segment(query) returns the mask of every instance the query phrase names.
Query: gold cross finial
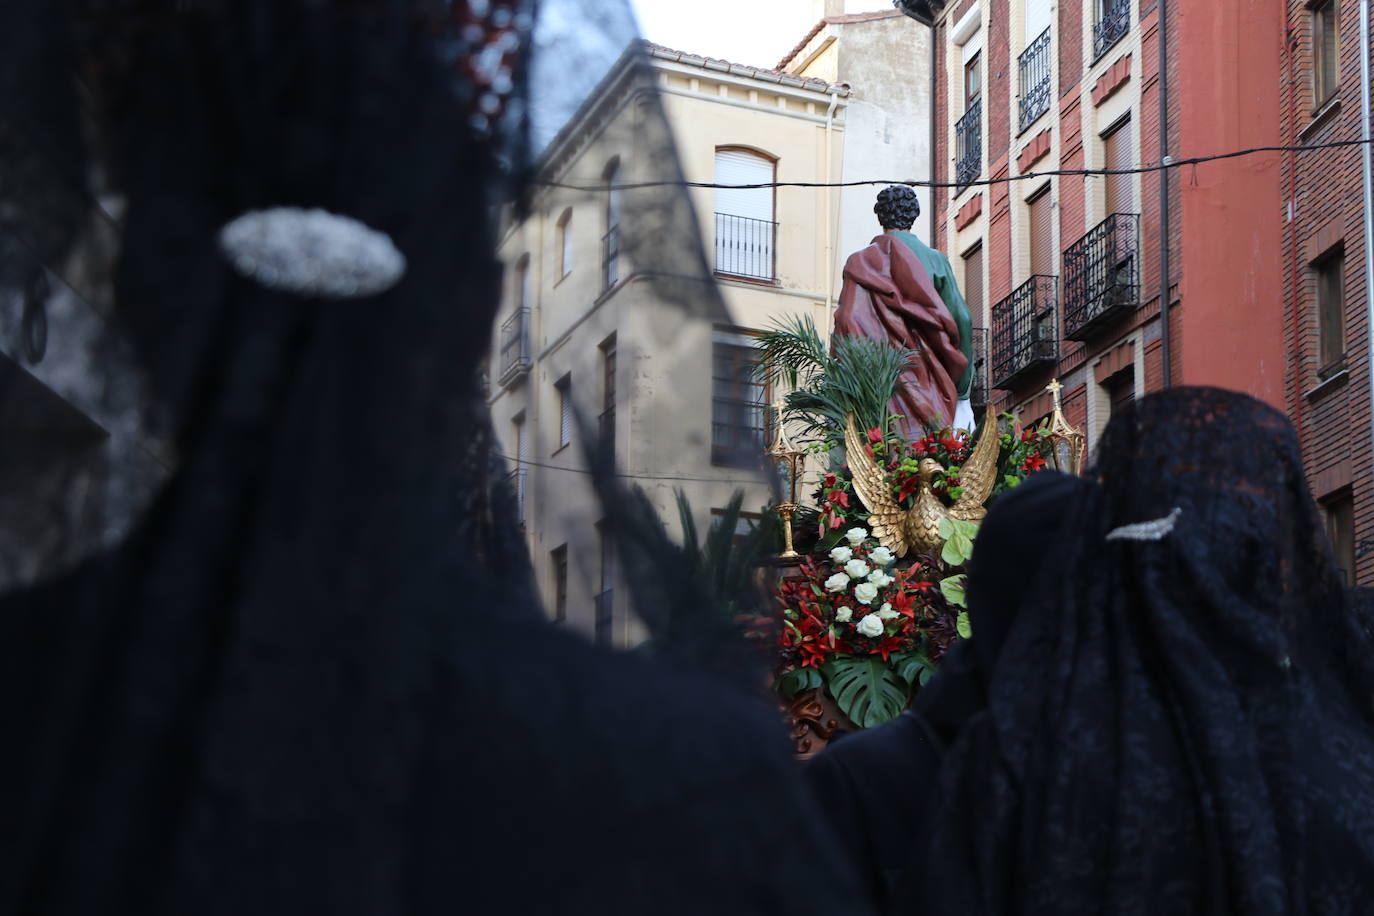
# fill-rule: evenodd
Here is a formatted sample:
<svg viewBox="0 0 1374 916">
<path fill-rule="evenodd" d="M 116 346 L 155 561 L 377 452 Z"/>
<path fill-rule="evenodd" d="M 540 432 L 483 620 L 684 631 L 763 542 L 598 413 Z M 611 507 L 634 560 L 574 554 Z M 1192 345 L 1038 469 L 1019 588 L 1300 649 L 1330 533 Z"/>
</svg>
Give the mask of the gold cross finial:
<svg viewBox="0 0 1374 916">
<path fill-rule="evenodd" d="M 1053 406 L 1056 410 L 1060 409 L 1060 393 L 1064 387 L 1056 377 L 1046 386 L 1046 390 L 1052 394 Z"/>
</svg>

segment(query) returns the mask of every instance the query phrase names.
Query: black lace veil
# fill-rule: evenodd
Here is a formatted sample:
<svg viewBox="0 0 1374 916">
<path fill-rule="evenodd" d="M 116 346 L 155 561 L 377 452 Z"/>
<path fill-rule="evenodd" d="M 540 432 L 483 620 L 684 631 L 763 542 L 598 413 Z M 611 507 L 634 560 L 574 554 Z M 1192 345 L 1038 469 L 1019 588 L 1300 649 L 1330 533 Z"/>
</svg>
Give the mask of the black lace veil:
<svg viewBox="0 0 1374 916">
<path fill-rule="evenodd" d="M 914 866 L 910 902 L 941 912 L 982 913 L 1276 913 L 1357 911 L 1369 897 L 1374 848 L 1369 831 L 1374 785 L 1374 660 L 1345 607 L 1339 577 L 1303 474 L 1296 436 L 1280 413 L 1245 396 L 1209 389 L 1180 389 L 1149 396 L 1112 420 L 1097 450 L 1094 486 L 1067 508 L 1056 561 L 1027 587 L 991 682 L 988 708 L 965 727 L 947 760 L 938 801 Z"/>
<path fill-rule="evenodd" d="M 0 712 L 13 745 L 0 768 L 10 846 L 0 868 L 0 909 L 18 912 L 702 912 L 821 912 L 860 908 L 844 866 L 783 859 L 786 845 L 823 846 L 773 720 L 739 695 L 661 662 L 605 652 L 544 624 L 479 378 L 504 280 L 495 254 L 503 225 L 537 201 L 542 150 L 611 72 L 634 81 L 641 152 L 624 206 L 646 224 L 674 227 L 631 258 L 680 324 L 724 321 L 652 80 L 636 62 L 631 18 L 619 0 L 23 0 L 0 12 L 0 256 L 0 414 L 6 433 L 0 494 Z M 282 208 L 347 216 L 373 234 L 327 225 L 394 267 L 381 235 L 405 260 L 395 284 L 366 295 L 326 296 L 330 247 L 314 250 L 326 267 L 297 278 L 229 263 L 221 232 L 240 216 Z M 708 595 L 682 569 L 665 532 L 603 454 L 591 460 L 596 505 L 624 547 L 627 580 L 647 588 L 646 623 L 673 619 L 682 645 L 712 646 Z"/>
</svg>

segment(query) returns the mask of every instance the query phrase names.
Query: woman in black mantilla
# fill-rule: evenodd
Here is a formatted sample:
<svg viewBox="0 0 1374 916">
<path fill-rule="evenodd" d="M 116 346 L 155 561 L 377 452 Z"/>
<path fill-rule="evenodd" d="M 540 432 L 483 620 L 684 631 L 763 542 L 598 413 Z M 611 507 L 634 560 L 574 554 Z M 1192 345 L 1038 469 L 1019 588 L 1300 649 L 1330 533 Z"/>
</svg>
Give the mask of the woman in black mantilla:
<svg viewBox="0 0 1374 916">
<path fill-rule="evenodd" d="M 1149 396 L 1112 420 L 1097 451 L 1094 485 L 1064 509 L 1068 531 L 1054 547 L 1058 554 L 1015 618 L 990 681 L 987 708 L 969 720 L 946 759 L 895 912 L 977 914 L 1366 913 L 1374 898 L 1374 656 L 1346 608 L 1339 575 L 1304 479 L 1296 437 L 1283 415 L 1249 397 L 1211 389 L 1183 388 Z"/>
<path fill-rule="evenodd" d="M 48 582 L 0 596 L 0 802 L 7 842 L 0 864 L 0 913 L 233 914 L 827 913 L 866 911 L 843 861 L 788 853 L 827 846 L 774 719 L 730 691 L 627 653 L 609 653 L 543 623 L 508 491 L 493 487 L 486 407 L 477 379 L 499 296 L 492 219 L 524 166 L 519 122 L 533 4 L 518 0 L 20 0 L 0 5 L 0 170 L 3 213 L 55 271 L 96 208 L 116 201 L 121 245 L 108 320 L 132 353 L 127 377 L 88 362 L 91 385 L 147 384 L 149 422 L 176 444 L 168 480 L 119 542 Z M 667 550 L 652 542 L 624 562 L 665 587 L 664 603 L 688 619 L 704 597 Z M 616 490 L 602 507 L 613 535 L 631 510 Z M 602 30 L 609 1 L 581 0 L 584 27 Z M 653 160 L 672 169 L 670 147 Z"/>
</svg>

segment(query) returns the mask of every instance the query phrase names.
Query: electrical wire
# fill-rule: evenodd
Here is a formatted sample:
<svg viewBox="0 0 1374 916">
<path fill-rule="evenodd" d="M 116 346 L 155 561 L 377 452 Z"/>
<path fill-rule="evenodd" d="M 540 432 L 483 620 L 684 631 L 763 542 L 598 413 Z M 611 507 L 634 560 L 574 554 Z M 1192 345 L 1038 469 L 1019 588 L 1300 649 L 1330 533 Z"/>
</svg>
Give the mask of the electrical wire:
<svg viewBox="0 0 1374 916">
<path fill-rule="evenodd" d="M 766 483 L 766 478 L 762 477 L 747 479 L 724 477 L 705 477 L 637 474 L 622 472 L 614 472 L 612 476 L 623 479 L 717 483 L 742 485 L 749 484 Z M 590 475 L 595 472 L 589 469 L 543 463 L 526 459 L 519 459 L 513 456 L 497 453 L 498 457 L 510 462 L 516 467 L 534 467 Z"/>
<path fill-rule="evenodd" d="M 614 188 L 619 191 L 665 187 L 684 187 L 698 189 L 836 188 L 855 187 L 877 185 L 901 185 L 936 189 L 982 187 L 1052 177 L 1084 177 L 1147 174 L 1164 170 L 1270 152 L 1307 152 L 1366 145 L 1374 140 L 1354 139 L 1313 144 L 1253 147 L 1229 152 L 1185 158 L 1171 158 L 1167 161 L 1124 169 L 1063 169 L 1039 171 L 996 178 L 973 179 L 966 182 L 941 182 L 913 179 L 870 179 L 835 182 L 784 181 L 748 184 L 736 184 L 675 180 L 617 183 Z M 542 186 L 584 192 L 610 191 L 610 185 L 584 185 L 534 178 L 533 182 Z"/>
</svg>

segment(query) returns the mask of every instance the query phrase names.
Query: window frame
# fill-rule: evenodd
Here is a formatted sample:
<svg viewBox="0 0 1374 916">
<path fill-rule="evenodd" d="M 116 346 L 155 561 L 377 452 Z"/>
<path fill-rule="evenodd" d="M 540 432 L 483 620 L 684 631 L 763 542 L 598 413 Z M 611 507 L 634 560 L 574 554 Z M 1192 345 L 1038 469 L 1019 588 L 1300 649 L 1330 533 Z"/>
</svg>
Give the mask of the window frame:
<svg viewBox="0 0 1374 916">
<path fill-rule="evenodd" d="M 571 444 L 572 436 L 572 407 L 571 372 L 564 375 L 555 382 L 555 389 L 558 395 L 558 443 L 554 451 L 555 454 Z"/>
<path fill-rule="evenodd" d="M 753 468 L 761 465 L 768 440 L 769 424 L 768 414 L 771 392 L 771 381 L 750 374 L 750 381 L 740 384 L 733 372 L 725 377 L 720 374 L 722 348 L 755 354 L 752 361 L 756 366 L 758 358 L 751 341 L 759 332 L 743 329 L 718 329 L 712 335 L 711 366 L 711 420 L 710 453 L 712 466 Z M 757 430 L 757 449 L 748 449 L 736 442 L 723 442 L 718 435 L 719 427 L 726 427 L 736 432 L 747 430 Z M 732 422 L 728 411 L 722 412 L 722 405 L 741 410 L 747 415 L 759 417 L 758 425 L 745 425 Z M 750 400 L 736 395 L 750 391 L 756 392 L 757 400 Z M 729 368 L 733 370 L 743 365 L 740 360 L 732 359 Z M 721 385 L 725 386 L 726 393 L 721 395 Z"/>
<path fill-rule="evenodd" d="M 965 114 L 970 110 L 975 102 L 981 99 L 982 63 L 981 57 L 982 49 L 980 48 L 971 55 L 963 64 L 963 77 L 964 87 L 963 110 Z"/>
<path fill-rule="evenodd" d="M 1313 107 L 1314 111 L 1322 108 L 1334 98 L 1339 88 L 1340 80 L 1340 45 L 1339 0 L 1313 0 L 1308 5 L 1311 48 Z M 1326 35 L 1328 27 L 1334 32 L 1333 48 L 1330 61 L 1325 51 Z M 1329 68 L 1329 85 L 1326 84 L 1328 64 Z"/>
<path fill-rule="evenodd" d="M 550 551 L 551 572 L 553 577 L 552 599 L 553 623 L 565 623 L 567 618 L 568 576 L 569 563 L 568 558 L 568 544 L 564 543 Z"/>
<path fill-rule="evenodd" d="M 1310 263 L 1313 286 L 1313 310 L 1316 326 L 1317 349 L 1316 354 L 1316 373 L 1319 381 L 1325 381 L 1346 368 L 1347 346 L 1345 303 L 1345 251 L 1343 240 Z M 1340 353 L 1332 353 L 1328 333 L 1333 331 Z M 1329 282 L 1333 274 L 1335 279 L 1334 291 Z"/>
</svg>

